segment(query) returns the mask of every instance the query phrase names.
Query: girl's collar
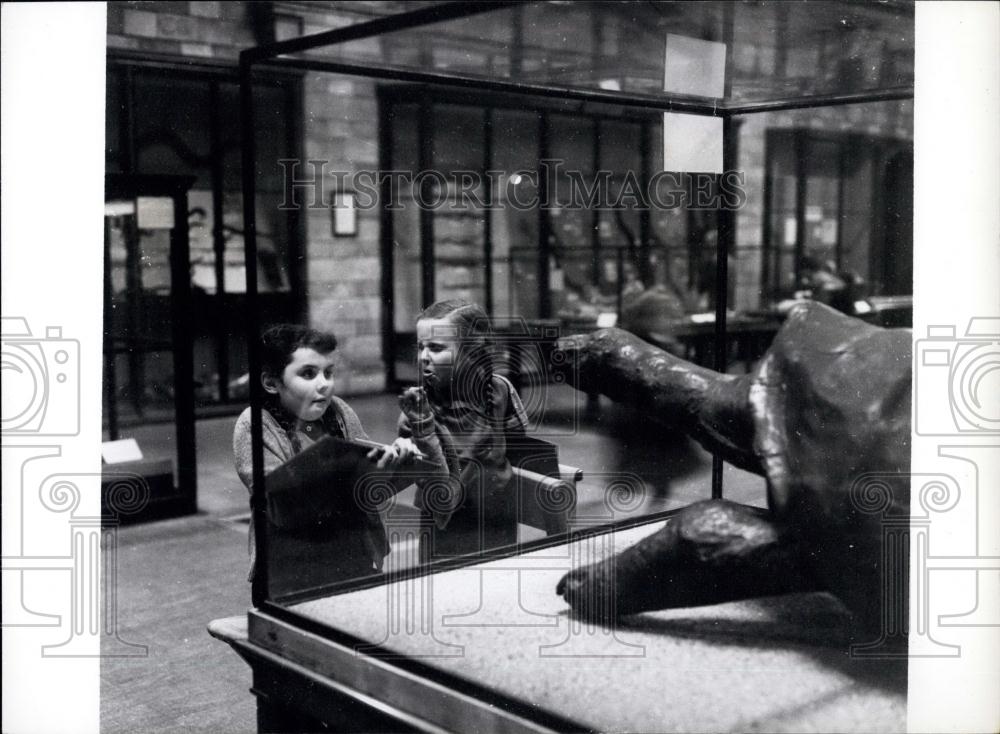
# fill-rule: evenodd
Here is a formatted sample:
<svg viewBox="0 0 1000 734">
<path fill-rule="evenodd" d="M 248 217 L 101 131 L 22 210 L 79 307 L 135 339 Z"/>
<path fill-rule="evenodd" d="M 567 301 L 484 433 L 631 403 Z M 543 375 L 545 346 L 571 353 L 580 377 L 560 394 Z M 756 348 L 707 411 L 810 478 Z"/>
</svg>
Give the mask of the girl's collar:
<svg viewBox="0 0 1000 734">
<path fill-rule="evenodd" d="M 271 415 L 281 428 L 286 432 L 294 430 L 297 426 L 299 421 L 298 417 L 287 411 L 281 403 L 280 399 L 268 397 L 265 401 L 264 407 Z"/>
<path fill-rule="evenodd" d="M 342 433 L 337 417 L 336 397 L 331 403 L 324 414 L 317 420 L 310 423 L 303 422 L 295 415 L 287 411 L 278 398 L 272 398 L 265 401 L 264 408 L 270 413 L 281 429 L 287 433 L 301 429 L 306 432 L 306 426 L 313 425 L 320 427 L 322 432 L 330 433 L 336 435 Z"/>
</svg>

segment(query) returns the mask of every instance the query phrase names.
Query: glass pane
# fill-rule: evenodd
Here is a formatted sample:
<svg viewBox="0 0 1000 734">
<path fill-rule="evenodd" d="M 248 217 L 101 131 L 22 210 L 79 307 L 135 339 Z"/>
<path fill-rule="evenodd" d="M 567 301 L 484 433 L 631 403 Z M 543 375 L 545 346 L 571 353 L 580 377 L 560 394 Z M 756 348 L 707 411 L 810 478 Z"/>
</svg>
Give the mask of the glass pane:
<svg viewBox="0 0 1000 734">
<path fill-rule="evenodd" d="M 288 249 L 290 234 L 289 212 L 280 209 L 283 199 L 281 194 L 260 193 L 256 198 L 257 269 L 258 289 L 261 293 L 289 292 L 290 288 Z M 226 234 L 225 250 L 225 289 L 227 293 L 246 293 L 246 267 L 243 234 L 243 217 L 240 193 L 230 192 L 224 195 L 224 226 Z"/>
<path fill-rule="evenodd" d="M 106 79 L 105 162 L 105 172 L 119 172 L 123 170 L 122 136 L 124 131 L 124 108 L 122 90 L 124 79 L 124 72 L 120 70 L 109 68 Z"/>
<path fill-rule="evenodd" d="M 620 294 L 628 290 L 643 290 L 638 278 L 640 229 L 638 203 L 634 194 L 641 185 L 639 181 L 642 169 L 640 157 L 641 146 L 641 127 L 637 124 L 603 120 L 600 126 L 600 154 L 599 169 L 610 172 L 609 200 L 616 204 L 614 211 L 601 211 L 598 221 L 598 233 L 601 250 L 601 266 L 598 271 L 598 284 L 602 308 L 619 313 Z M 619 255 L 615 250 L 623 250 Z"/>
<path fill-rule="evenodd" d="M 144 222 L 143 211 L 147 207 L 151 210 L 167 211 L 170 213 L 169 226 L 174 226 L 173 217 L 173 203 L 171 199 L 163 197 L 139 197 L 137 218 L 139 238 L 138 243 L 138 286 L 142 292 L 161 295 L 170 293 L 170 230 L 158 222 Z M 149 335 L 169 333 L 169 311 L 157 309 L 146 314 L 147 318 L 143 320 L 143 331 Z M 147 228 L 147 225 L 155 225 L 157 229 Z M 183 226 L 182 222 L 176 225 Z"/>
<path fill-rule="evenodd" d="M 595 242 L 595 211 L 586 199 L 586 192 L 578 190 L 592 184 L 598 166 L 595 157 L 597 141 L 597 122 L 593 118 L 554 114 L 549 116 L 549 154 L 559 167 L 554 179 L 557 189 L 553 193 L 554 205 L 549 210 L 553 240 L 552 245 L 553 261 L 550 268 L 552 286 L 551 293 L 553 313 L 561 319 L 595 318 L 592 301 L 596 272 L 593 263 L 593 249 Z"/>
<path fill-rule="evenodd" d="M 284 189 L 284 170 L 278 163 L 281 159 L 290 157 L 291 151 L 295 150 L 295 143 L 289 140 L 289 128 L 292 123 L 293 108 L 288 85 L 257 84 L 254 89 L 255 113 L 258 117 L 256 144 L 258 156 L 258 193 L 282 193 Z"/>
<path fill-rule="evenodd" d="M 485 168 L 484 154 L 485 116 L 481 109 L 452 105 L 439 104 L 432 107 L 433 133 L 433 169 L 441 175 L 446 189 L 439 205 L 433 208 L 435 301 L 458 298 L 485 306 L 485 199 L 486 189 L 481 175 Z"/>
<path fill-rule="evenodd" d="M 494 294 L 494 314 L 500 316 L 518 315 L 530 319 L 539 317 L 538 246 L 538 188 L 537 174 L 540 118 L 536 112 L 496 109 L 493 114 L 493 158 L 489 168 L 500 172 L 495 194 L 498 204 L 492 215 Z"/>
<path fill-rule="evenodd" d="M 400 185 L 398 194 L 399 207 L 392 212 L 393 222 L 393 315 L 396 338 L 395 370 L 397 379 L 413 382 L 417 381 L 414 317 L 423 307 L 420 231 L 420 213 L 411 185 Z M 419 107 L 415 104 L 395 104 L 391 109 L 392 160 L 390 169 L 401 171 L 419 171 Z"/>
<path fill-rule="evenodd" d="M 841 239 L 840 266 L 845 270 L 856 273 L 862 280 L 871 281 L 870 265 L 871 240 L 873 232 L 870 210 L 873 194 L 874 177 L 873 172 L 874 161 L 870 151 L 860 146 L 851 146 L 845 152 L 845 181 L 843 189 L 844 197 L 841 224 L 843 229 Z"/>
<path fill-rule="evenodd" d="M 841 172 L 840 163 L 841 145 L 835 141 L 811 141 L 808 152 L 805 210 L 804 256 L 836 270 L 838 230 L 840 219 L 839 203 Z"/>
<path fill-rule="evenodd" d="M 694 275 L 693 268 L 689 267 L 688 220 L 685 209 L 682 205 L 667 198 L 667 193 L 677 190 L 672 181 L 666 180 L 663 185 L 650 186 L 650 191 L 663 205 L 656 204 L 650 207 L 651 273 L 653 286 L 675 295 L 681 302 L 685 311 L 697 310 L 692 289 Z M 650 169 L 652 176 L 661 170 L 663 158 L 662 116 L 656 116 L 659 118 L 648 123 Z"/>
<path fill-rule="evenodd" d="M 913 8 L 907 5 L 825 2 L 730 3 L 724 2 L 637 2 L 533 3 L 306 52 L 299 55 L 377 66 L 387 66 L 591 90 L 608 90 L 662 96 L 666 87 L 705 99 L 722 98 L 725 103 L 749 103 L 797 96 L 845 93 L 913 85 Z M 732 75 L 728 94 L 721 89 L 729 23 L 732 27 Z M 668 35 L 680 43 L 671 51 Z"/>
<path fill-rule="evenodd" d="M 459 297 L 487 304 L 491 281 L 493 324 L 499 344 L 492 368 L 515 377 L 529 416 L 543 416 L 531 430 L 556 439 L 562 461 L 581 465 L 588 473 L 577 494 L 581 516 L 613 521 L 707 497 L 710 458 L 684 441 L 651 444 L 632 418 L 605 404 L 599 421 L 576 420 L 587 397 L 539 378 L 541 369 L 514 369 L 515 353 L 531 359 L 534 331 L 516 332 L 521 319 L 538 329 L 545 295 L 551 295 L 556 332 L 596 327 L 598 316 L 607 314 L 692 358 L 707 362 L 712 324 L 696 323 L 689 314 L 712 307 L 718 233 L 716 211 L 683 204 L 661 208 L 575 206 L 559 198 L 541 213 L 538 205 L 540 154 L 563 163 L 555 189 L 607 170 L 609 199 L 660 167 L 662 139 L 659 120 L 645 111 L 549 99 L 529 101 L 486 94 L 332 77 L 309 71 L 307 105 L 316 115 L 303 128 L 307 155 L 372 162 L 382 131 L 391 139 L 391 169 L 416 172 L 427 166 L 439 174 L 437 191 L 401 186 L 392 219 L 392 354 L 382 354 L 378 236 L 363 226 L 355 241 L 335 241 L 337 258 L 327 255 L 330 213 L 308 219 L 310 273 L 302 289 L 309 324 L 334 331 L 341 343 L 335 363 L 336 391 L 353 405 L 373 440 L 386 443 L 397 436 L 397 395 L 355 398 L 353 393 L 379 389 L 380 358 L 396 362 L 396 377 L 428 385 L 435 380 L 418 369 L 413 317 L 430 298 L 423 285 L 432 276 L 436 299 Z M 385 65 L 587 89 L 635 91 L 663 97 L 667 36 L 719 46 L 728 21 L 734 22 L 732 93 L 719 105 L 912 84 L 912 17 L 904 9 L 842 4 L 664 3 L 523 4 L 497 13 L 347 44 L 315 54 L 381 68 Z M 911 109 L 904 102 L 755 115 L 739 121 L 738 171 L 746 174 L 746 201 L 739 204 L 729 287 L 738 310 L 767 309 L 773 296 L 794 295 L 803 254 L 844 262 L 878 263 L 891 222 L 871 213 L 883 179 L 906 180 L 895 157 L 911 138 Z M 356 455 L 334 475 L 321 466 L 303 482 L 267 479 L 271 594 L 295 593 L 421 563 L 431 554 L 449 555 L 479 530 L 468 516 L 457 522 L 450 540 L 411 481 L 396 495 L 395 477 L 375 472 Z M 273 159 L 292 128 L 276 125 L 289 106 L 280 95 L 262 95 L 260 124 L 272 137 L 259 143 L 259 228 L 280 253 L 280 225 L 267 212 L 274 204 Z M 268 406 L 298 436 L 281 460 L 303 462 L 312 442 L 299 416 L 270 396 Z M 466 188 L 460 174 L 485 168 L 498 172 L 492 181 L 497 207 L 454 205 L 487 193 L 481 180 Z M 638 478 L 633 503 L 607 511 L 608 488 L 627 473 Z M 262 309 L 272 307 L 285 282 L 262 272 Z M 741 476 L 738 499 L 762 500 L 762 482 Z M 475 495 L 507 522 L 510 508 L 486 503 L 506 496 L 500 491 Z M 489 467 L 465 477 L 475 492 L 490 483 Z M 440 201 L 421 218 L 419 193 Z M 509 526 L 484 541 L 510 542 Z M 686 174 L 677 185 L 691 192 L 695 177 Z M 235 160 L 226 161 L 226 176 L 239 172 Z M 364 497 L 382 497 L 385 504 L 364 505 Z"/>
<path fill-rule="evenodd" d="M 134 74 L 134 136 L 136 152 L 135 170 L 140 173 L 188 175 L 196 175 L 196 188 L 211 189 L 210 159 L 211 147 L 210 135 L 212 102 L 208 82 L 201 80 L 150 74 Z"/>
<path fill-rule="evenodd" d="M 135 439 L 142 454 L 142 467 L 128 467 L 147 476 L 170 475 L 169 489 L 151 482 L 154 493 L 171 492 L 176 485 L 177 443 L 176 439 L 173 342 L 172 337 L 170 258 L 170 229 L 160 228 L 146 210 L 137 219 L 135 200 L 109 202 L 105 219 L 109 262 L 110 300 L 104 317 L 110 352 L 105 352 L 104 423 L 104 440 Z M 172 200 L 144 199 L 144 205 L 163 212 L 162 204 L 172 212 Z"/>
<path fill-rule="evenodd" d="M 811 268 L 822 267 L 821 278 L 840 288 L 827 274 L 850 286 L 852 299 L 879 292 L 898 271 L 908 285 L 906 270 L 912 259 L 912 233 L 906 228 L 893 230 L 891 245 L 882 224 L 891 208 L 908 212 L 894 222 L 911 222 L 912 190 L 904 181 L 912 172 L 912 163 L 904 154 L 911 149 L 913 136 L 913 105 L 909 100 L 763 114 L 743 117 L 740 140 L 741 168 L 751 174 L 765 157 L 769 175 L 763 196 L 754 196 L 752 185 L 745 205 L 737 214 L 740 248 L 754 243 L 742 233 L 753 234 L 763 217 L 765 196 L 770 204 L 770 220 L 763 241 L 770 249 L 768 282 L 761 309 L 812 287 L 805 279 Z M 749 282 L 759 271 L 752 258 L 738 259 L 742 282 Z M 899 253 L 888 271 L 882 269 L 886 248 Z M 805 197 L 800 212 L 796 198 L 800 175 L 804 176 Z M 898 169 L 888 163 L 895 151 L 905 151 Z M 894 192 L 891 197 L 882 194 L 890 189 Z M 887 204 L 890 197 L 899 204 Z"/>
<path fill-rule="evenodd" d="M 294 93 L 290 84 L 261 83 L 255 87 L 255 108 L 259 123 L 255 137 L 258 164 L 256 209 L 257 215 L 258 287 L 261 292 L 288 292 L 291 284 L 289 247 L 293 236 L 295 210 L 283 209 L 286 173 L 279 161 L 295 158 L 296 143 L 289 135 L 293 110 L 292 101 Z M 242 293 L 246 292 L 242 233 L 243 229 L 239 108 L 238 85 L 220 82 L 218 111 L 220 128 L 225 131 L 220 140 L 223 176 L 223 235 L 225 251 L 224 281 L 226 293 Z M 299 170 L 297 176 L 308 178 L 309 172 Z M 304 201 L 309 193 L 301 193 Z"/>
<path fill-rule="evenodd" d="M 881 295 L 912 295 L 913 241 L 913 154 L 912 145 L 895 141 L 882 141 L 878 164 L 880 183 L 880 195 L 877 200 L 882 226 L 879 239 L 875 244 L 873 260 L 876 266 L 880 265 L 877 282 L 873 276 L 872 287 Z M 860 286 L 854 278 L 855 290 Z"/>
<path fill-rule="evenodd" d="M 215 267 L 215 249 L 213 233 L 214 224 L 213 217 L 214 211 L 212 190 L 193 189 L 188 192 L 188 226 L 191 266 L 192 285 L 194 289 L 210 295 L 218 291 Z"/>
</svg>

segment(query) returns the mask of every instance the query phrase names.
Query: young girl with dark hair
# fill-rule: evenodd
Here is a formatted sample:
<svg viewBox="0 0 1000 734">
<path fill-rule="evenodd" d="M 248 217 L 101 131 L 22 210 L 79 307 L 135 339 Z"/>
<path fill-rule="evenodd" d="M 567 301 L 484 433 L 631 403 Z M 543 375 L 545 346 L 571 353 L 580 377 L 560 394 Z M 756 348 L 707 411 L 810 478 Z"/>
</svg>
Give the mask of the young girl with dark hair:
<svg viewBox="0 0 1000 734">
<path fill-rule="evenodd" d="M 444 446 L 453 479 L 457 478 L 459 491 L 440 491 L 433 496 L 418 492 L 417 503 L 431 529 L 430 542 L 421 542 L 421 560 L 425 562 L 441 558 L 480 552 L 517 542 L 516 496 L 511 465 L 507 456 L 507 437 L 525 434 L 527 419 L 520 397 L 508 379 L 494 372 L 490 320 L 480 306 L 463 300 L 445 300 L 432 305 L 419 314 L 416 322 L 419 374 L 432 411 L 424 420 L 417 422 L 404 412 L 399 419 L 399 436 L 416 438 L 436 434 Z M 456 485 L 436 484 L 444 490 Z"/>
</svg>

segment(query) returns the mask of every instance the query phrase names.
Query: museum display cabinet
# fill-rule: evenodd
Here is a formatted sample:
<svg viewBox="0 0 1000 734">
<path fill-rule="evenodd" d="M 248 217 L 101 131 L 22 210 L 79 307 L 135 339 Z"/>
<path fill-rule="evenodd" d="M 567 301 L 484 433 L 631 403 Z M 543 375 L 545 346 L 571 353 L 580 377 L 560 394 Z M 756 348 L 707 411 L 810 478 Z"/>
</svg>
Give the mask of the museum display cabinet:
<svg viewBox="0 0 1000 734">
<path fill-rule="evenodd" d="M 107 67 L 106 172 L 118 176 L 181 175 L 193 177 L 186 195 L 191 286 L 184 307 L 199 315 L 191 326 L 196 418 L 231 412 L 246 402 L 246 352 L 242 329 L 242 313 L 247 309 L 242 238 L 238 79 L 235 67 L 196 65 L 159 56 L 152 60 L 137 51 L 111 48 Z M 296 320 L 305 306 L 298 301 L 303 264 L 299 211 L 277 209 L 282 192 L 280 169 L 258 181 L 260 272 L 257 306 L 263 318 Z M 273 119 L 257 141 L 263 157 L 288 160 L 297 156 L 301 113 L 300 74 L 279 72 L 259 75 L 254 88 L 261 105 L 282 111 L 280 118 Z"/>
<path fill-rule="evenodd" d="M 294 482 L 264 474 L 258 269 L 247 268 L 246 333 L 253 426 L 253 522 L 257 560 L 250 613 L 210 624 L 210 633 L 229 643 L 252 667 L 261 731 L 340 730 L 371 731 L 733 730 L 810 727 L 850 730 L 899 728 L 905 718 L 905 661 L 846 657 L 837 603 L 823 594 L 803 594 L 652 613 L 609 626 L 571 615 L 554 588 L 562 575 L 658 530 L 692 499 L 659 498 L 622 456 L 614 466 L 560 467 L 567 453 L 588 455 L 572 417 L 588 397 L 567 387 L 562 336 L 617 324 L 724 372 L 758 358 L 782 323 L 776 302 L 804 290 L 806 267 L 820 259 L 858 269 L 873 296 L 905 296 L 885 260 L 909 258 L 904 166 L 912 164 L 913 8 L 907 3 L 860 4 L 834 1 L 808 3 L 542 2 L 411 3 L 400 13 L 246 50 L 240 56 L 245 263 L 257 262 L 258 179 L 275 168 L 254 143 L 276 113 L 251 95 L 255 74 L 298 69 L 324 98 L 330 124 L 308 134 L 307 155 L 338 160 L 358 179 L 373 156 L 379 171 L 435 172 L 394 190 L 405 177 L 338 181 L 322 248 L 310 244 L 310 275 L 302 281 L 315 325 L 343 319 L 349 266 L 365 236 L 379 241 L 380 334 L 352 333 L 382 349 L 390 387 L 413 381 L 414 316 L 434 300 L 461 298 L 481 303 L 493 321 L 502 362 L 515 365 L 528 417 L 516 542 L 423 563 L 418 550 L 429 532 L 408 489 L 398 493 L 372 474 L 367 485 L 344 468 L 341 507 L 347 518 L 363 500 L 373 502 L 393 548 L 382 571 L 344 576 L 308 573 L 316 559 L 280 551 L 290 531 L 275 524 L 275 495 L 296 490 Z M 697 499 L 725 497 L 723 462 L 717 457 Z M 574 180 L 605 185 L 579 206 L 558 197 Z M 683 193 L 683 204 L 641 206 L 641 199 Z M 360 84 L 373 91 L 365 105 L 353 105 Z M 658 473 L 671 478 L 682 470 L 664 459 Z"/>
<path fill-rule="evenodd" d="M 197 489 L 193 360 L 191 329 L 187 193 L 194 181 L 193 177 L 164 175 L 131 175 L 110 173 L 106 178 L 105 192 L 103 388 L 104 444 L 102 471 L 102 513 L 116 522 L 136 522 L 197 512 Z"/>
</svg>

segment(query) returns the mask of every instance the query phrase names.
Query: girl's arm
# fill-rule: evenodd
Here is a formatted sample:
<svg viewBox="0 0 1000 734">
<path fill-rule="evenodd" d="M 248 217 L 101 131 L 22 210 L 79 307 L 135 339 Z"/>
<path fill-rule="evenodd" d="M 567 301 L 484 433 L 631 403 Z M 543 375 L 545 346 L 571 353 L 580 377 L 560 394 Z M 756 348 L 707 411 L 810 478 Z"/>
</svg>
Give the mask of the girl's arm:
<svg viewBox="0 0 1000 734">
<path fill-rule="evenodd" d="M 418 489 L 416 503 L 418 507 L 429 512 L 439 528 L 444 528 L 462 498 L 462 486 L 457 458 L 446 431 L 438 428 L 428 400 L 422 388 L 408 388 L 400 397 L 402 412 L 399 421 L 399 433 L 402 440 L 411 439 L 425 458 L 424 466 L 431 465 L 430 469 L 415 479 Z M 412 476 L 405 482 L 406 486 L 415 480 Z"/>
<path fill-rule="evenodd" d="M 522 402 L 514 386 L 507 378 L 494 373 L 493 378 L 493 387 L 495 415 L 502 416 L 502 428 L 506 434 L 523 434 L 527 432 L 528 424 L 528 418 Z"/>
<path fill-rule="evenodd" d="M 449 484 L 449 465 L 441 441 L 434 430 L 434 418 L 426 396 L 420 388 L 411 388 L 400 395 L 400 406 L 403 410 L 400 419 L 399 436 L 391 447 L 397 458 L 385 467 L 385 473 L 396 492 L 401 492 L 415 482 L 420 487 L 432 485 L 436 488 L 441 484 L 450 488 L 444 494 L 450 494 L 458 483 Z M 349 440 L 359 439 L 371 441 L 356 413 L 344 400 L 335 399 L 345 436 Z M 414 446 L 424 456 L 423 461 L 416 465 L 398 464 L 398 456 L 413 450 L 406 446 Z"/>
<path fill-rule="evenodd" d="M 239 417 L 234 428 L 233 445 L 235 467 L 239 477 L 248 490 L 252 490 L 252 454 L 250 409 L 248 407 Z M 284 446 L 274 431 L 268 424 L 268 414 L 262 410 L 262 420 L 264 424 L 263 439 L 264 474 L 266 475 L 280 466 L 292 456 L 291 445 Z"/>
</svg>

